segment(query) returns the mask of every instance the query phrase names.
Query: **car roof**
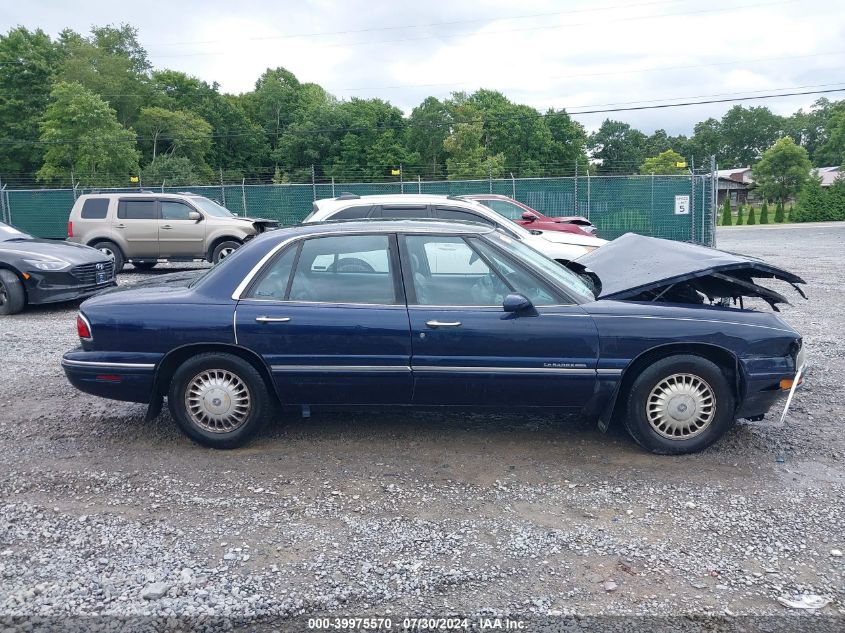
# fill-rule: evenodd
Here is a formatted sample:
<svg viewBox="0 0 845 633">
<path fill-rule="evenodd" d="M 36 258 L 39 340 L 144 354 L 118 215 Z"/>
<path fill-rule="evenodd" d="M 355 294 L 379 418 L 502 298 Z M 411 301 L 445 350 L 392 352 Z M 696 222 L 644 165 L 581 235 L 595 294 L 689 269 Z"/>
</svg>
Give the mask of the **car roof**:
<svg viewBox="0 0 845 633">
<path fill-rule="evenodd" d="M 334 221 L 306 224 L 269 231 L 259 236 L 256 240 L 287 239 L 293 236 L 324 235 L 356 233 L 430 233 L 454 235 L 484 234 L 494 232 L 496 227 L 471 222 L 416 219 L 398 219 L 394 220 L 374 219 L 370 220 L 362 219 L 355 220 Z"/>
<path fill-rule="evenodd" d="M 387 203 L 396 204 L 426 204 L 473 203 L 469 200 L 460 197 L 443 194 L 383 194 L 358 196 L 342 193 L 339 197 L 318 199 L 314 203 L 322 210 L 353 206 L 360 203 L 369 204 Z"/>
</svg>

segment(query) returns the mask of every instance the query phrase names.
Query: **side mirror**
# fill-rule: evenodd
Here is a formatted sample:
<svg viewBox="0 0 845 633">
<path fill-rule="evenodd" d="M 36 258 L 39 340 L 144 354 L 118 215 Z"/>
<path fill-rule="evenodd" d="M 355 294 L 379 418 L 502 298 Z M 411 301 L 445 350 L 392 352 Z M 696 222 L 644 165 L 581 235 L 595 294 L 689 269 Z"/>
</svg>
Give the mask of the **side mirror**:
<svg viewBox="0 0 845 633">
<path fill-rule="evenodd" d="M 533 221 L 537 220 L 537 216 L 533 213 L 529 211 L 524 211 L 521 216 L 522 220 L 529 222 L 533 222 Z"/>
<path fill-rule="evenodd" d="M 190 211 L 188 214 L 188 218 L 195 221 L 199 222 L 202 218 L 202 216 L 199 212 L 195 211 Z"/>
<path fill-rule="evenodd" d="M 534 307 L 532 303 L 528 298 L 521 294 L 515 293 L 511 293 L 506 296 L 503 302 L 503 308 L 505 312 L 516 313 L 528 310 Z"/>
</svg>

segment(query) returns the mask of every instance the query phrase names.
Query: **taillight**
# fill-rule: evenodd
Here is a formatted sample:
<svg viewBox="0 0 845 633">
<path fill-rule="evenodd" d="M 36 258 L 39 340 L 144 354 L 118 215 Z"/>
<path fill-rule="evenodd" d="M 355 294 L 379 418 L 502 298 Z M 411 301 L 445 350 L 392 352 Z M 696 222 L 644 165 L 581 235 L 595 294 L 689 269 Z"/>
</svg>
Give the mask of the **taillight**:
<svg viewBox="0 0 845 633">
<path fill-rule="evenodd" d="M 67 237 L 70 238 L 74 237 L 73 232 L 73 226 L 72 221 L 68 221 L 67 232 Z"/>
<path fill-rule="evenodd" d="M 80 339 L 88 341 L 92 340 L 92 337 L 90 325 L 87 320 L 83 315 L 79 314 L 77 317 L 77 331 Z"/>
</svg>

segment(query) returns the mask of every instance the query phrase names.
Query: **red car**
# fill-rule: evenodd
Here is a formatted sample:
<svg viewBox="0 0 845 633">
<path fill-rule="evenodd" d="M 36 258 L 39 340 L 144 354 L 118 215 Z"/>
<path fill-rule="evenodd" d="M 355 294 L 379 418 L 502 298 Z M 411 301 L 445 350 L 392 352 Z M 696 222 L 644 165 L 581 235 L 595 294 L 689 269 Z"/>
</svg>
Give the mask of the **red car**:
<svg viewBox="0 0 845 633">
<path fill-rule="evenodd" d="M 582 216 L 571 216 L 549 217 L 522 203 L 506 196 L 494 194 L 473 194 L 460 197 L 477 201 L 505 217 L 529 229 L 568 232 L 581 235 L 596 237 L 596 227 L 586 218 Z"/>
</svg>

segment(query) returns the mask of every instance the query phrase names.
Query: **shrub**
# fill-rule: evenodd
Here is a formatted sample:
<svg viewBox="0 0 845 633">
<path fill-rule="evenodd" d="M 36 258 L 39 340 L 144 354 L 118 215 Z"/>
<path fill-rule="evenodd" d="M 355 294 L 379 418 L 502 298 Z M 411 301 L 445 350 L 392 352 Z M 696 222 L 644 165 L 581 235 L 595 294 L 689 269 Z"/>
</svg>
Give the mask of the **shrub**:
<svg viewBox="0 0 845 633">
<path fill-rule="evenodd" d="M 743 206 L 742 204 L 738 204 L 737 209 L 737 216 L 736 225 L 738 226 L 743 224 Z"/>
<path fill-rule="evenodd" d="M 797 205 L 790 215 L 790 219 L 795 222 L 832 221 L 845 220 L 845 180 L 839 179 L 827 188 L 823 188 L 818 181 L 813 180 L 803 187 L 798 197 Z"/>
<path fill-rule="evenodd" d="M 769 222 L 768 205 L 766 201 L 764 201 L 761 210 L 759 224 L 768 224 Z"/>
<path fill-rule="evenodd" d="M 775 223 L 783 223 L 785 219 L 784 216 L 784 208 L 782 202 L 778 201 L 774 218 Z"/>
<path fill-rule="evenodd" d="M 749 210 L 748 217 L 746 223 L 748 225 L 755 225 L 756 223 L 755 210 L 753 206 L 749 206 Z"/>
<path fill-rule="evenodd" d="M 723 209 L 721 219 L 721 226 L 729 226 L 732 224 L 732 220 L 730 200 L 729 196 L 725 196 L 723 205 Z"/>
</svg>

